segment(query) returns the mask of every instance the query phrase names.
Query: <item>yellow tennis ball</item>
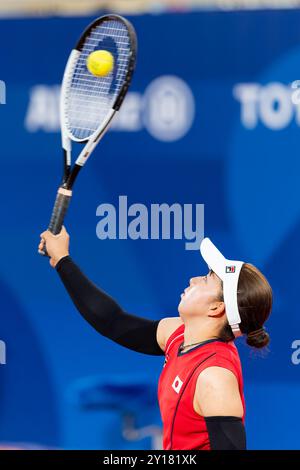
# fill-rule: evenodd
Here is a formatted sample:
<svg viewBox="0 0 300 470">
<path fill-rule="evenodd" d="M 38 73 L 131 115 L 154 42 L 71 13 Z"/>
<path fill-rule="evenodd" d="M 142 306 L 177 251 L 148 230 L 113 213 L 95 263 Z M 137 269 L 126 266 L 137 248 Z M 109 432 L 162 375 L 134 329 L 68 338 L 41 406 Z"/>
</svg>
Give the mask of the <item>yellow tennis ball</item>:
<svg viewBox="0 0 300 470">
<path fill-rule="evenodd" d="M 114 65 L 114 58 L 112 54 L 108 51 L 104 50 L 97 50 L 88 55 L 87 61 L 87 67 L 90 73 L 98 77 L 104 77 L 108 75 L 113 69 Z"/>
</svg>

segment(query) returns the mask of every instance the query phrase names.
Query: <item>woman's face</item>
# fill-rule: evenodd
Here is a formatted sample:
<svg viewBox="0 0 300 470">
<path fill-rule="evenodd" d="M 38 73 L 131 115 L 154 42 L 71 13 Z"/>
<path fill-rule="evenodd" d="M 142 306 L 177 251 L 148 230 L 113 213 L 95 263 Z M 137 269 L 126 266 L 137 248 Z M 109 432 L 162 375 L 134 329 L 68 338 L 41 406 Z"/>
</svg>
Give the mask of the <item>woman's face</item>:
<svg viewBox="0 0 300 470">
<path fill-rule="evenodd" d="M 181 295 L 181 300 L 178 307 L 179 314 L 182 316 L 197 316 L 206 314 L 209 310 L 214 302 L 219 301 L 222 286 L 221 281 L 217 275 L 212 270 L 205 276 L 194 277 L 190 279 L 190 284 Z"/>
</svg>

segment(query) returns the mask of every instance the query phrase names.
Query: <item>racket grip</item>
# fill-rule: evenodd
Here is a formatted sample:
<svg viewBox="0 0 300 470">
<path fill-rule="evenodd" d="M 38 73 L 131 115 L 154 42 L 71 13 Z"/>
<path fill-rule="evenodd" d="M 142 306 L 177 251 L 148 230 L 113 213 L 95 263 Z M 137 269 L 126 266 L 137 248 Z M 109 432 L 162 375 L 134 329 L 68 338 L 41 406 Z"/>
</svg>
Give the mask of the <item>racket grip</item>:
<svg viewBox="0 0 300 470">
<path fill-rule="evenodd" d="M 64 219 L 70 203 L 72 195 L 72 191 L 64 188 L 60 187 L 58 191 L 57 195 L 53 209 L 48 229 L 52 234 L 56 235 L 60 233 L 64 222 Z M 47 250 L 45 245 L 41 253 L 43 256 L 48 256 Z"/>
</svg>

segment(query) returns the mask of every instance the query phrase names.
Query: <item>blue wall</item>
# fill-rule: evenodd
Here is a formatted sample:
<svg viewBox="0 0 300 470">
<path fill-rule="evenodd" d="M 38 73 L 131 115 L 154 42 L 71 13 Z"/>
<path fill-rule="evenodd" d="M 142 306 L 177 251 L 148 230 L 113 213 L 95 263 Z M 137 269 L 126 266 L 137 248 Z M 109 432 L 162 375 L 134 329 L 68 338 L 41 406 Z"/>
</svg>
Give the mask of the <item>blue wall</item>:
<svg viewBox="0 0 300 470">
<path fill-rule="evenodd" d="M 247 404 L 247 427 L 249 449 L 298 449 L 299 444 L 294 424 L 300 417 L 298 401 L 300 388 L 298 367 L 292 361 L 292 342 L 298 338 L 299 316 L 298 302 L 300 211 L 299 109 L 291 102 L 289 84 L 300 77 L 300 11 L 288 11 L 178 14 L 132 17 L 139 39 L 138 65 L 128 100 L 127 115 L 100 145 L 79 178 L 66 224 L 71 236 L 71 253 L 90 277 L 119 300 L 128 311 L 153 318 L 176 316 L 179 296 L 191 276 L 205 272 L 205 267 L 197 251 L 186 251 L 184 240 L 99 240 L 96 235 L 96 208 L 103 202 L 117 204 L 119 195 L 127 195 L 129 204 L 140 202 L 149 207 L 151 203 L 205 204 L 205 234 L 211 237 L 227 256 L 255 263 L 268 277 L 274 289 L 275 302 L 272 316 L 267 326 L 272 339 L 268 353 L 254 355 L 241 340 L 239 346 L 243 364 Z M 80 408 L 77 390 L 95 376 L 102 383 L 117 377 L 122 382 L 141 381 L 154 387 L 164 359 L 148 357 L 128 351 L 99 336 L 83 321 L 70 302 L 56 274 L 36 252 L 40 232 L 47 226 L 61 167 L 57 94 L 68 52 L 87 22 L 86 18 L 46 19 L 1 21 L 0 38 L 1 77 L 7 84 L 7 105 L 0 105 L 0 116 L 2 139 L 0 185 L 2 193 L 0 288 L 2 303 L 0 314 L 0 338 L 7 343 L 7 364 L 0 367 L 0 440 L 30 442 L 57 447 L 82 448 L 150 448 L 147 438 L 137 444 L 127 444 L 120 436 L 120 418 L 117 411 L 87 411 Z M 156 110 L 165 87 L 171 87 L 180 118 L 176 120 L 176 111 L 164 120 L 162 110 L 153 118 L 151 111 Z M 154 422 L 160 422 L 154 394 L 149 406 Z M 127 129 L 130 115 L 129 104 L 134 108 L 131 132 Z M 150 422 L 143 410 L 141 424 Z"/>
</svg>

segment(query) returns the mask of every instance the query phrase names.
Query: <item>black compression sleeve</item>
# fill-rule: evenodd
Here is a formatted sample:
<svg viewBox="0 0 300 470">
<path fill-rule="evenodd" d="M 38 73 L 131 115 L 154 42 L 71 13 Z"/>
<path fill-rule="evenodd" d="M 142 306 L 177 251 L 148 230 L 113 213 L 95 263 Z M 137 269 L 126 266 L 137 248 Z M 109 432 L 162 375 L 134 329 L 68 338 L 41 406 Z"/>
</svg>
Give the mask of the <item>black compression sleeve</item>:
<svg viewBox="0 0 300 470">
<path fill-rule="evenodd" d="M 61 279 L 73 302 L 85 320 L 97 330 L 100 334 L 129 349 L 142 353 L 150 355 L 164 355 L 164 353 L 157 343 L 156 334 L 159 321 L 154 321 L 147 319 L 137 317 L 124 312 L 120 306 L 108 295 L 93 284 L 81 271 L 69 256 L 60 259 L 56 267 L 57 271 Z"/>
<path fill-rule="evenodd" d="M 228 416 L 217 416 L 213 417 L 204 417 L 209 435 L 211 450 L 246 450 L 246 438 L 245 429 L 241 418 Z"/>
</svg>

